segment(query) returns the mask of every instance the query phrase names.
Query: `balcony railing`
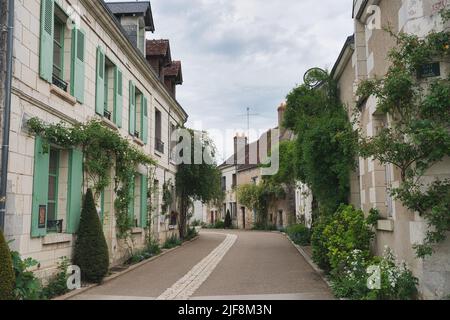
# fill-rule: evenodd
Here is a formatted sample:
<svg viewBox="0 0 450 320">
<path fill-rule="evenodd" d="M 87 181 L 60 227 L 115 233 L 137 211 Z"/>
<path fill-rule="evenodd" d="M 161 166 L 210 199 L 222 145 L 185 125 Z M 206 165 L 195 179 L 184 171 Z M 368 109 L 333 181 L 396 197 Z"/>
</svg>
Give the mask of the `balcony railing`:
<svg viewBox="0 0 450 320">
<path fill-rule="evenodd" d="M 47 231 L 51 233 L 62 233 L 63 229 L 63 220 L 48 220 L 47 223 Z"/>
<path fill-rule="evenodd" d="M 161 139 L 157 138 L 155 138 L 155 147 L 156 151 L 158 151 L 160 153 L 164 154 L 165 145 L 163 141 Z"/>
</svg>

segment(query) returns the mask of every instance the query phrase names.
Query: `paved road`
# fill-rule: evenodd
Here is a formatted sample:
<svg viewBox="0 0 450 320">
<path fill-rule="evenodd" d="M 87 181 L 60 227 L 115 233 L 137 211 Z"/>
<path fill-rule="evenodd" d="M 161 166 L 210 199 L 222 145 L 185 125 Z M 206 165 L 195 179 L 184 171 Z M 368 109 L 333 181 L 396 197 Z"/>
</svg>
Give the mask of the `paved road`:
<svg viewBox="0 0 450 320">
<path fill-rule="evenodd" d="M 183 300 L 191 299 L 208 300 L 291 300 L 332 299 L 332 295 L 326 284 L 285 237 L 279 233 L 228 231 L 201 231 L 200 239 L 103 285 L 92 289 L 73 298 L 80 300 Z"/>
</svg>

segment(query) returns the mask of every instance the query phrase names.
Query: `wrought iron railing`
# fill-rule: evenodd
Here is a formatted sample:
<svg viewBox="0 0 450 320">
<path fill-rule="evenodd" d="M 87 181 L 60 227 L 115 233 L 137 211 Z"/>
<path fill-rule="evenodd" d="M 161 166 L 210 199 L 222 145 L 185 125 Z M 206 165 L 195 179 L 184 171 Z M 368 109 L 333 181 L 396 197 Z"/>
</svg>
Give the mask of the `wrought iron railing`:
<svg viewBox="0 0 450 320">
<path fill-rule="evenodd" d="M 47 223 L 47 231 L 52 233 L 62 233 L 63 229 L 63 220 L 48 220 Z"/>
</svg>

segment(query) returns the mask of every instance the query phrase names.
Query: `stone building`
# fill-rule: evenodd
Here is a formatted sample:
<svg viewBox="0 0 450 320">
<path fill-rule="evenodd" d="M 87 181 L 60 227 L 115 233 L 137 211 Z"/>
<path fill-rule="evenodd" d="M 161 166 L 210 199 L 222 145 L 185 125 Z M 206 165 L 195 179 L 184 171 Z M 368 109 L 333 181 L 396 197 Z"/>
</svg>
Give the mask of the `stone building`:
<svg viewBox="0 0 450 320">
<path fill-rule="evenodd" d="M 390 125 L 390 119 L 387 115 L 377 112 L 377 100 L 373 97 L 357 102 L 356 89 L 359 82 L 365 79 L 384 76 L 389 66 L 386 62 L 388 51 L 396 45 L 395 40 L 381 27 L 390 25 L 394 32 L 405 32 L 423 36 L 435 29 L 442 30 L 443 26 L 438 14 L 441 9 L 450 4 L 446 1 L 425 0 L 407 1 L 394 0 L 370 1 L 356 0 L 353 6 L 353 15 L 355 26 L 355 35 L 348 38 L 342 51 L 332 71 L 332 76 L 338 81 L 340 98 L 349 108 L 349 117 L 353 116 L 352 110 L 357 106 L 361 114 L 359 119 L 361 131 L 369 137 L 376 135 L 379 128 Z M 436 246 L 434 255 L 424 260 L 417 258 L 413 245 L 422 243 L 427 230 L 427 223 L 419 215 L 404 208 L 400 202 L 392 198 L 389 192 L 390 187 L 398 187 L 401 179 L 399 169 L 391 165 L 383 165 L 372 159 L 360 158 L 357 172 L 351 174 L 351 203 L 368 213 L 370 209 L 377 208 L 383 217 L 378 223 L 373 251 L 380 256 L 387 246 L 394 250 L 400 260 L 406 261 L 420 281 L 420 293 L 423 298 L 432 299 L 444 297 L 450 292 L 450 239 Z M 450 177 L 450 159 L 445 159 L 426 173 L 426 179 L 431 181 L 437 178 L 444 179 Z M 441 74 L 449 74 L 449 62 L 440 62 Z M 381 28 L 372 28 L 367 26 L 374 23 L 373 17 L 379 20 Z"/>
<path fill-rule="evenodd" d="M 141 247 L 145 242 L 144 221 L 147 211 L 145 204 L 147 187 L 154 186 L 160 191 L 164 183 L 175 179 L 176 168 L 170 157 L 170 135 L 173 130 L 187 121 L 188 115 L 176 100 L 174 87 L 182 82 L 181 63 L 172 61 L 170 55 L 164 55 L 164 70 L 169 69 L 165 78 L 152 65 L 152 45 L 146 42 L 146 33 L 155 31 L 150 2 L 125 2 L 108 4 L 103 1 L 77 0 L 27 0 L 15 2 L 13 73 L 8 181 L 5 235 L 12 242 L 10 246 L 24 257 L 31 257 L 41 262 L 35 273 L 44 278 L 54 271 L 61 257 L 71 257 L 81 209 L 82 195 L 86 191 L 82 184 L 82 168 L 83 156 L 80 151 L 51 144 L 49 152 L 43 152 L 41 138 L 31 135 L 27 129 L 27 120 L 36 117 L 47 123 L 78 124 L 97 119 L 158 162 L 155 168 L 136 168 L 133 193 L 134 205 L 130 207 L 135 223 L 132 233 L 134 247 Z M 114 202 L 116 198 L 113 184 L 103 193 L 98 205 L 110 253 L 111 266 L 120 263 L 128 257 L 127 245 L 121 240 L 117 239 Z M 153 234 L 162 241 L 176 230 L 176 216 L 163 216 L 159 214 L 162 195 L 158 192 L 152 197 L 157 211 L 152 217 Z M 170 212 L 177 213 L 175 203 Z"/>
</svg>

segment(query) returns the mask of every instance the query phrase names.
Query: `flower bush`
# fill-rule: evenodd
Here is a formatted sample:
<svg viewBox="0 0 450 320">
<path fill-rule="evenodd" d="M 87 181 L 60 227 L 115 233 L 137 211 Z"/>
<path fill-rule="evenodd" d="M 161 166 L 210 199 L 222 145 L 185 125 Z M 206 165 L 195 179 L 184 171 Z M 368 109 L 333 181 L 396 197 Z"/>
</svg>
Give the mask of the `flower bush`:
<svg viewBox="0 0 450 320">
<path fill-rule="evenodd" d="M 396 257 L 390 248 L 387 247 L 382 257 L 367 258 L 367 254 L 360 250 L 353 250 L 347 258 L 343 269 L 333 271 L 331 276 L 332 288 L 335 295 L 339 298 L 345 298 L 355 300 L 411 300 L 417 298 L 417 292 L 418 279 L 414 277 L 412 273 L 408 268 L 405 262 L 398 263 Z"/>
<path fill-rule="evenodd" d="M 291 240 L 295 243 L 301 246 L 306 246 L 310 244 L 311 240 L 311 230 L 304 225 L 300 224 L 296 224 L 291 226 L 286 229 L 286 231 Z"/>
</svg>

